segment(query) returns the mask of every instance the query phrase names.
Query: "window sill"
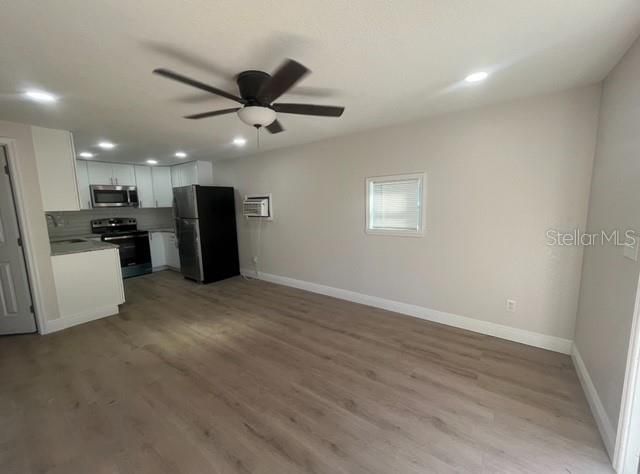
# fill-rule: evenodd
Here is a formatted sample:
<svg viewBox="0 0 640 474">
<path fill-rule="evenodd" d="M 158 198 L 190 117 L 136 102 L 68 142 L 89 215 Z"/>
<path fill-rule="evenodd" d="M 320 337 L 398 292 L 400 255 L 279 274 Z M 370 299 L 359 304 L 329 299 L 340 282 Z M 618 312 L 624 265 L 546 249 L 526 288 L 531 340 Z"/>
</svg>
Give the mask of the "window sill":
<svg viewBox="0 0 640 474">
<path fill-rule="evenodd" d="M 365 233 L 369 235 L 388 236 L 398 237 L 402 237 L 417 238 L 424 237 L 424 231 L 418 232 L 408 232 L 388 230 L 374 230 L 366 229 Z"/>
</svg>

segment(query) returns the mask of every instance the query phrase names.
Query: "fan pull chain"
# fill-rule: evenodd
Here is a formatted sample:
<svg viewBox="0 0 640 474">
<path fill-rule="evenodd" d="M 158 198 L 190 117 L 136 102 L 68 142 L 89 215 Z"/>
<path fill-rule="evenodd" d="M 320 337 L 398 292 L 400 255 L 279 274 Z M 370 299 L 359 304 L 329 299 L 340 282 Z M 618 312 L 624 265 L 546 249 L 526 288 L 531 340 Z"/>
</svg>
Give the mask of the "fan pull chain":
<svg viewBox="0 0 640 474">
<path fill-rule="evenodd" d="M 257 139 L 257 149 L 260 149 L 260 127 L 256 127 Z"/>
</svg>

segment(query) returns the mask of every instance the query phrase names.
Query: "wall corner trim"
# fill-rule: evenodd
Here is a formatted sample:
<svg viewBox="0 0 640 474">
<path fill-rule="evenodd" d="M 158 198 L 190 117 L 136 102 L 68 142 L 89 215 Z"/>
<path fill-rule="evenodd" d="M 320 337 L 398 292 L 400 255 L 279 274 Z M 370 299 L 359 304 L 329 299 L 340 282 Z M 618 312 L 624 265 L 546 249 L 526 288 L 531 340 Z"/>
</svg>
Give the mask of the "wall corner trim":
<svg viewBox="0 0 640 474">
<path fill-rule="evenodd" d="M 355 292 L 282 276 L 261 272 L 257 273 L 252 270 L 243 268 L 240 273 L 245 276 L 300 289 L 382 309 L 407 315 L 422 319 L 516 342 L 557 352 L 567 354 L 571 353 L 572 344 L 571 340 L 511 327 L 419 306 Z"/>
<path fill-rule="evenodd" d="M 578 350 L 577 346 L 574 343 L 571 350 L 571 356 L 579 379 L 604 443 L 604 444 L 611 459 L 613 457 L 616 435 L 613 424 L 607 414 L 585 364 Z"/>
</svg>

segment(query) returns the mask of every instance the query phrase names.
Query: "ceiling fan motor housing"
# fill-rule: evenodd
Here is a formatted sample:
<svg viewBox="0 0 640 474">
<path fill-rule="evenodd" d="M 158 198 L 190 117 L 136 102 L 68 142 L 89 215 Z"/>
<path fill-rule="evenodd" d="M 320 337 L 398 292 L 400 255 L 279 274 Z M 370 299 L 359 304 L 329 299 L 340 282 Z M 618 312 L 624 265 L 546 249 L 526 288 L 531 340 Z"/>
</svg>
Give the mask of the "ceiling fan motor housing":
<svg viewBox="0 0 640 474">
<path fill-rule="evenodd" d="M 268 104 L 261 104 L 258 98 L 259 93 L 263 86 L 271 77 L 268 73 L 262 71 L 252 70 L 241 72 L 237 77 L 236 81 L 240 92 L 240 96 L 248 102 L 248 105 L 270 105 Z"/>
<path fill-rule="evenodd" d="M 256 127 L 261 127 L 269 125 L 275 121 L 276 117 L 276 112 L 267 106 L 270 104 L 263 104 L 258 96 L 263 86 L 271 77 L 268 73 L 262 71 L 252 70 L 241 72 L 237 77 L 237 82 L 241 97 L 247 101 L 247 105 L 240 109 L 237 113 L 241 121 L 249 125 Z"/>
</svg>

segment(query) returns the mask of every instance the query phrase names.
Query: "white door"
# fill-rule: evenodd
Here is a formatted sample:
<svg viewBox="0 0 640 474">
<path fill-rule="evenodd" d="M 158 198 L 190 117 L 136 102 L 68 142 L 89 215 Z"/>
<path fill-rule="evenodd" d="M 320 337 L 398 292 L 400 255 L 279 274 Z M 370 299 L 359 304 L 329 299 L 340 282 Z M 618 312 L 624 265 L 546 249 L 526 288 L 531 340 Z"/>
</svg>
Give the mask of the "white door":
<svg viewBox="0 0 640 474">
<path fill-rule="evenodd" d="M 104 162 L 90 161 L 88 165 L 89 182 L 93 185 L 110 185 L 115 184 L 113 178 L 113 164 Z"/>
<path fill-rule="evenodd" d="M 113 174 L 114 184 L 118 185 L 129 186 L 136 186 L 136 180 L 134 170 L 134 166 L 126 164 L 113 164 Z"/>
<path fill-rule="evenodd" d="M 171 180 L 171 171 L 169 167 L 152 167 L 152 174 L 154 198 L 157 207 L 172 207 L 173 203 L 173 192 Z"/>
<path fill-rule="evenodd" d="M 91 198 L 89 185 L 89 181 L 88 166 L 86 161 L 82 160 L 76 160 L 76 167 L 77 183 L 81 209 L 91 209 Z"/>
<path fill-rule="evenodd" d="M 153 184 L 151 168 L 147 166 L 136 165 L 134 169 L 135 171 L 135 185 L 137 186 L 137 190 L 139 203 L 139 207 L 144 208 L 155 207 L 155 202 L 153 190 Z"/>
<path fill-rule="evenodd" d="M 164 267 L 167 265 L 166 256 L 166 242 L 164 238 L 164 233 L 160 232 L 150 232 L 149 235 L 150 250 L 152 263 L 152 268 L 157 269 L 160 267 Z"/>
<path fill-rule="evenodd" d="M 4 170 L 1 174 L 0 185 L 0 334 L 30 333 L 36 331 L 35 317 L 33 313 L 31 295 L 28 281 L 25 261 L 9 173 L 8 164 L 4 147 L 0 147 L 0 164 Z"/>
</svg>

